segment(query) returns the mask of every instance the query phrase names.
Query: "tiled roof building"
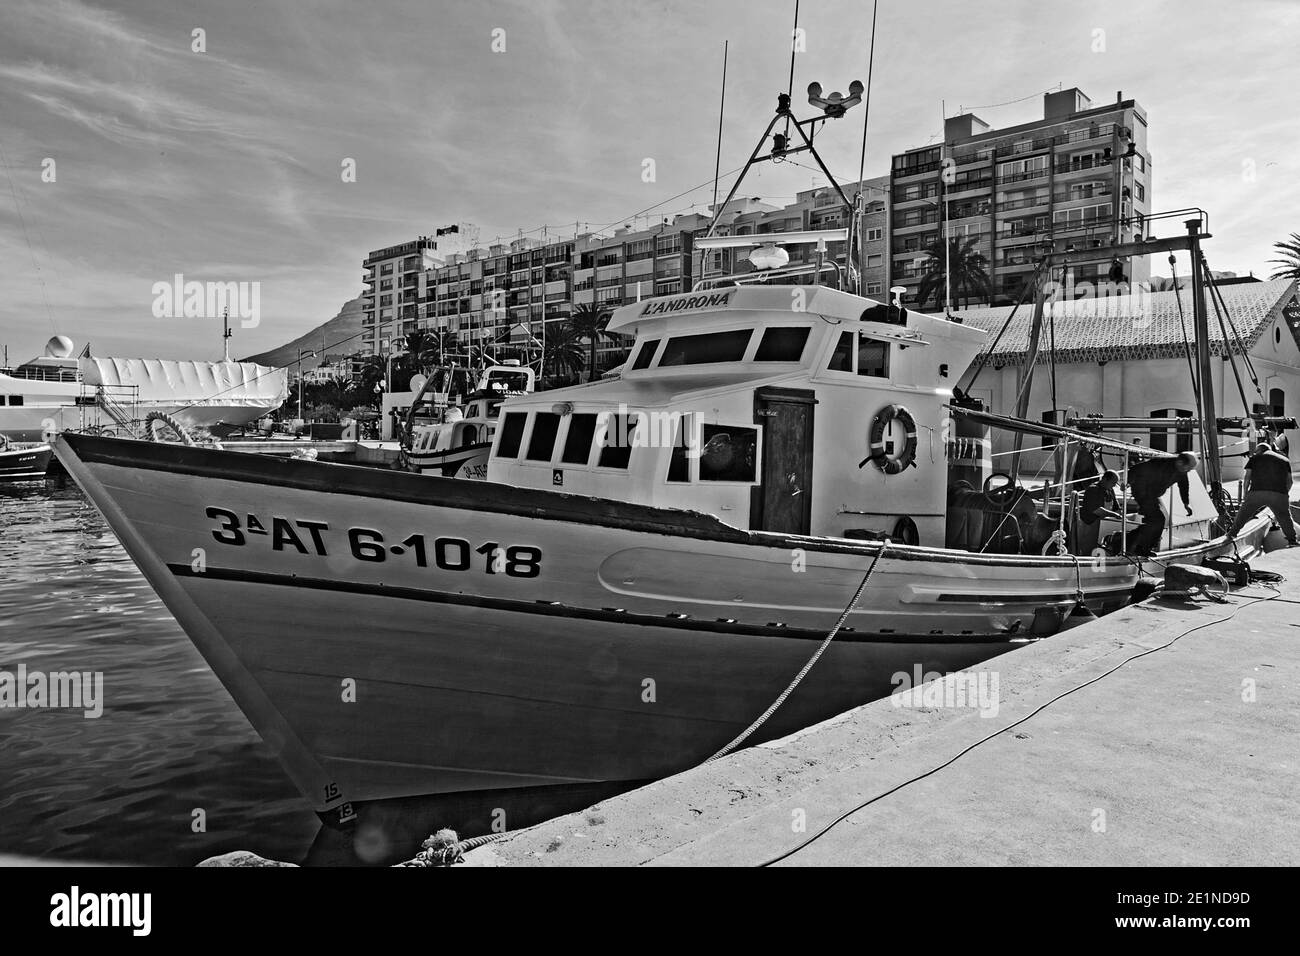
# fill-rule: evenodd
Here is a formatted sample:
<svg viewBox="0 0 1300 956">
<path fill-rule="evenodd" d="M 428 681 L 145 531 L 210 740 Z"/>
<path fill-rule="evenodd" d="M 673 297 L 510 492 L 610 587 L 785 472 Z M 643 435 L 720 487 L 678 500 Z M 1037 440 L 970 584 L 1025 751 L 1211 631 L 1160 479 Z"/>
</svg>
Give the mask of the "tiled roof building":
<svg viewBox="0 0 1300 956">
<path fill-rule="evenodd" d="M 1056 362 L 1061 363 L 1148 359 L 1184 358 L 1184 341 L 1193 341 L 1193 302 L 1189 278 L 1178 294 L 1171 291 L 1054 303 L 1045 312 L 1044 330 L 1050 315 L 1055 328 Z M 1217 287 L 1233 323 L 1228 328 L 1231 351 L 1239 355 L 1243 344 L 1248 351 L 1276 321 L 1296 298 L 1296 283 L 1289 279 Z M 1033 311 L 1032 302 L 1025 302 L 1016 313 L 1014 320 L 991 353 L 991 361 L 998 365 L 1021 365 L 1025 360 Z M 1011 307 L 968 309 L 957 313 L 965 324 L 990 332 L 990 346 L 1012 311 Z M 1207 304 L 1212 355 L 1224 356 L 1224 342 L 1213 307 Z M 1047 336 L 1045 331 L 1037 363 L 1048 363 Z M 1293 335 L 1297 334 L 1295 321 L 1286 321 Z"/>
</svg>

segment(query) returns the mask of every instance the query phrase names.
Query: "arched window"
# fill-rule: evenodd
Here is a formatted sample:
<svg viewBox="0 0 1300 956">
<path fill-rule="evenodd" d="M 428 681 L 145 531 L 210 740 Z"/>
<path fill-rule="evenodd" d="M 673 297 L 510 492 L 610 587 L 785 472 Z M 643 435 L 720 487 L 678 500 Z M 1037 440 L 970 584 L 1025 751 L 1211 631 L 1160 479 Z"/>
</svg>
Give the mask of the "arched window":
<svg viewBox="0 0 1300 956">
<path fill-rule="evenodd" d="M 1180 452 L 1192 450 L 1194 429 L 1186 428 L 1173 432 L 1164 429 L 1154 428 L 1150 432 L 1150 447 L 1158 450 Z M 1150 416 L 1154 418 L 1192 418 L 1193 414 L 1192 410 L 1177 408 L 1155 409 Z M 1172 433 L 1174 440 L 1169 441 Z"/>
<path fill-rule="evenodd" d="M 1270 415 L 1280 417 L 1285 416 L 1285 393 L 1283 389 L 1279 388 L 1272 388 L 1269 392 Z"/>
</svg>

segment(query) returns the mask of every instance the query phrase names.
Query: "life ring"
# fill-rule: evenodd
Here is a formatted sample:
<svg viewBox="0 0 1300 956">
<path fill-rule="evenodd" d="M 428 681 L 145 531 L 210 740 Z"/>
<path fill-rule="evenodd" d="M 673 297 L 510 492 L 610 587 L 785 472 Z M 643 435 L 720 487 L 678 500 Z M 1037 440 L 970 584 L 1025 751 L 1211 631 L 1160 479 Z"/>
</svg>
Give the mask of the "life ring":
<svg viewBox="0 0 1300 956">
<path fill-rule="evenodd" d="M 909 466 L 914 466 L 918 442 L 916 422 L 908 410 L 902 405 L 892 404 L 881 410 L 874 418 L 869 433 L 869 459 L 887 475 L 897 475 Z M 890 457 L 886 454 L 884 446 L 884 435 L 890 424 L 895 421 L 900 422 L 906 433 L 906 440 L 903 448 L 895 457 Z"/>
</svg>

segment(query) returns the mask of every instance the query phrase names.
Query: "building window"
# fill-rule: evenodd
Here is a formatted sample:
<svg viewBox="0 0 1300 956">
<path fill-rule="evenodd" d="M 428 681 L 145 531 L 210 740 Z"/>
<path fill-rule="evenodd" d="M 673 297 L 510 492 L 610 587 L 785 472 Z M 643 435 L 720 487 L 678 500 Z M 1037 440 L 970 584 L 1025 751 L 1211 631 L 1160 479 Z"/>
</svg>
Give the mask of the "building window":
<svg viewBox="0 0 1300 956">
<path fill-rule="evenodd" d="M 883 237 L 883 228 L 869 228 L 867 231 L 867 241 L 881 241 Z"/>
<path fill-rule="evenodd" d="M 867 268 L 880 268 L 883 264 L 883 255 L 879 254 L 876 254 L 867 256 Z"/>
<path fill-rule="evenodd" d="M 866 293 L 869 297 L 883 294 L 883 284 L 880 282 L 868 282 L 866 288 Z"/>
</svg>

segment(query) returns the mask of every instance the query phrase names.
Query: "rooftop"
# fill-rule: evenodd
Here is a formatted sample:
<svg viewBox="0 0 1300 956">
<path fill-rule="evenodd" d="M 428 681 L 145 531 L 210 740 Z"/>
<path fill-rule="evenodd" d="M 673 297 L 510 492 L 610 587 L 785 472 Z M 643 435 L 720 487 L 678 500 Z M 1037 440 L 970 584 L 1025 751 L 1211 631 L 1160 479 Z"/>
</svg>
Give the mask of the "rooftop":
<svg viewBox="0 0 1300 956">
<path fill-rule="evenodd" d="M 1192 334 L 1192 296 L 1189 279 L 1183 279 L 1183 290 L 1077 300 L 1051 304 L 1048 312 L 1054 319 L 1057 363 L 1139 359 L 1180 358 L 1184 355 L 1184 321 L 1189 341 Z M 1243 344 L 1248 351 L 1297 296 L 1297 284 L 1289 279 L 1217 287 Z M 1024 363 L 1033 311 L 1031 302 L 1021 305 L 1007 330 L 990 355 L 1001 364 L 1015 365 Z M 989 332 L 991 344 L 1013 310 L 1009 307 L 967 309 L 957 312 L 964 324 Z M 1210 347 L 1212 354 L 1224 356 L 1224 342 L 1213 307 L 1209 305 Z M 1294 337 L 1300 315 L 1286 317 Z M 1047 362 L 1045 337 L 1038 361 Z M 1242 350 L 1234 340 L 1230 351 L 1239 355 Z M 1180 320 L 1179 299 L 1183 308 Z"/>
</svg>

